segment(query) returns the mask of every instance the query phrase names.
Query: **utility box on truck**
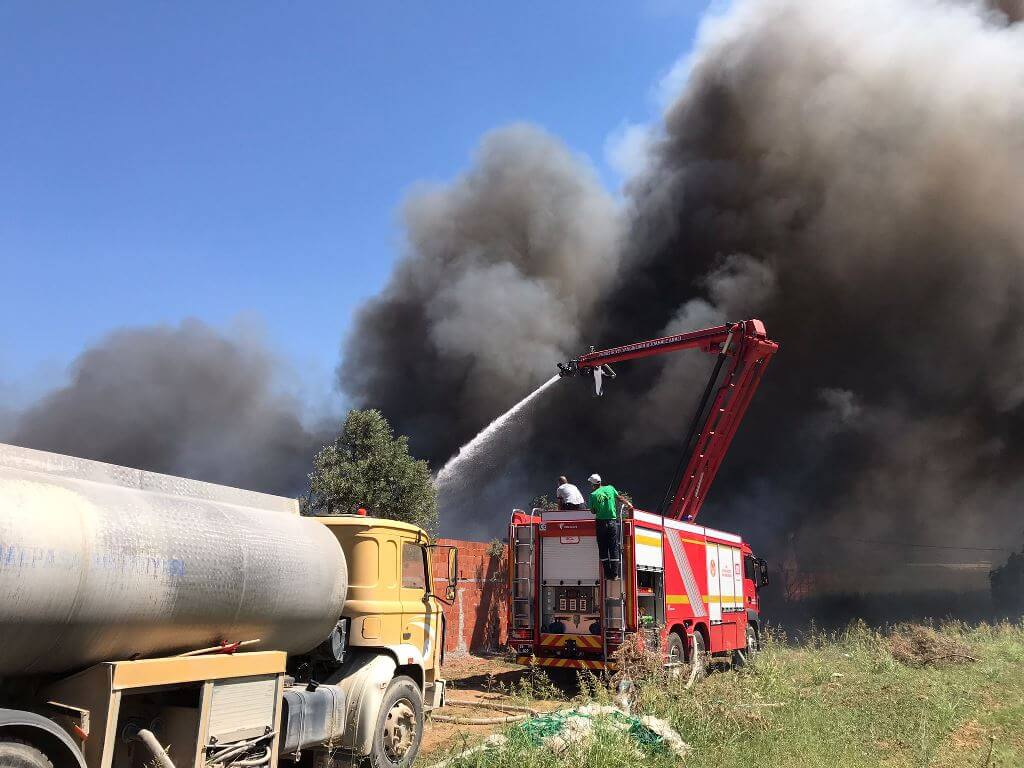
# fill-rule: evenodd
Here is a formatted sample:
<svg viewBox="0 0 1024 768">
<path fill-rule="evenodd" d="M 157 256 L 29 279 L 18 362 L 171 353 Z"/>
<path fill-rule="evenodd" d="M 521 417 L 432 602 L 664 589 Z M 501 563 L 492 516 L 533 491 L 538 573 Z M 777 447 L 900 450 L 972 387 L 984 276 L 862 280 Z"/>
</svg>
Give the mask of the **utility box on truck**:
<svg viewBox="0 0 1024 768">
<path fill-rule="evenodd" d="M 425 712 L 444 703 L 444 682 L 440 674 L 445 629 L 440 601 L 454 598 L 457 553 L 449 548 L 448 586 L 443 596 L 434 593 L 427 533 L 407 523 L 355 515 L 302 517 L 294 500 L 0 444 L 0 765 L 27 768 L 135 768 L 155 763 L 163 768 L 277 768 L 279 758 L 318 765 L 366 757 L 375 768 L 409 766 L 419 749 Z"/>
</svg>

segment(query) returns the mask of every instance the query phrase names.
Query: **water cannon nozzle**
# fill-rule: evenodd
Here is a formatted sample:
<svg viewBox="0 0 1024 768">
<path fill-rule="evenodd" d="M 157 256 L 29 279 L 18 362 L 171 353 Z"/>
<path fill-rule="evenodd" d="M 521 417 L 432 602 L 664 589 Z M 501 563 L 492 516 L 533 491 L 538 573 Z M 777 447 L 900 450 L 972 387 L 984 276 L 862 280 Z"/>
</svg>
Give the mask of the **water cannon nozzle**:
<svg viewBox="0 0 1024 768">
<path fill-rule="evenodd" d="M 580 373 L 578 359 L 574 359 L 564 363 L 557 363 L 560 377 L 566 377 L 575 376 Z"/>
</svg>

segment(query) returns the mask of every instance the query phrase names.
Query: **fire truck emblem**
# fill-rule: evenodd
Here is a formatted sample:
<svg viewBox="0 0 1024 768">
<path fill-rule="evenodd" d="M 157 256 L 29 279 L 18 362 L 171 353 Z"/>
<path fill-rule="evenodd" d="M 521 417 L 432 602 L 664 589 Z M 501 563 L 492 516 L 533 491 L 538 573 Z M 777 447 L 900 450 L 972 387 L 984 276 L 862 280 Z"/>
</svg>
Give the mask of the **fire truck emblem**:
<svg viewBox="0 0 1024 768">
<path fill-rule="evenodd" d="M 716 576 L 716 564 L 714 560 L 712 560 L 711 559 L 709 568 L 710 570 L 710 574 L 712 577 Z"/>
</svg>

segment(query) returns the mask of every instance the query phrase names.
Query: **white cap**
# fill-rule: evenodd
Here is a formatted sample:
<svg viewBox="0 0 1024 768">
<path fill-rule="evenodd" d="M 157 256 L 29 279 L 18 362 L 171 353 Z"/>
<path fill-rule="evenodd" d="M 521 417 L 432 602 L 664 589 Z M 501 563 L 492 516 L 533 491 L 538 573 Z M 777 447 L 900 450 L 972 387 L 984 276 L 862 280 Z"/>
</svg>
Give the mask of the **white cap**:
<svg viewBox="0 0 1024 768">
<path fill-rule="evenodd" d="M 588 478 L 588 483 L 600 485 L 601 483 L 601 478 L 599 474 L 595 473 Z"/>
</svg>

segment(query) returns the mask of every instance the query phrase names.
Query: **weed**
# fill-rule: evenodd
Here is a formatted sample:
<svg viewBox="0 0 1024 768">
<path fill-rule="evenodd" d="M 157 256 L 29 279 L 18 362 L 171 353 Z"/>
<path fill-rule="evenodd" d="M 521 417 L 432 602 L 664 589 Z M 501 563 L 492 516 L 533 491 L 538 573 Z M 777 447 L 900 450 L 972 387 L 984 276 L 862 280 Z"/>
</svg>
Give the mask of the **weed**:
<svg viewBox="0 0 1024 768">
<path fill-rule="evenodd" d="M 506 549 L 506 544 L 501 540 L 497 538 L 493 538 L 487 546 L 486 553 L 491 558 L 500 559 L 504 556 Z"/>
</svg>

